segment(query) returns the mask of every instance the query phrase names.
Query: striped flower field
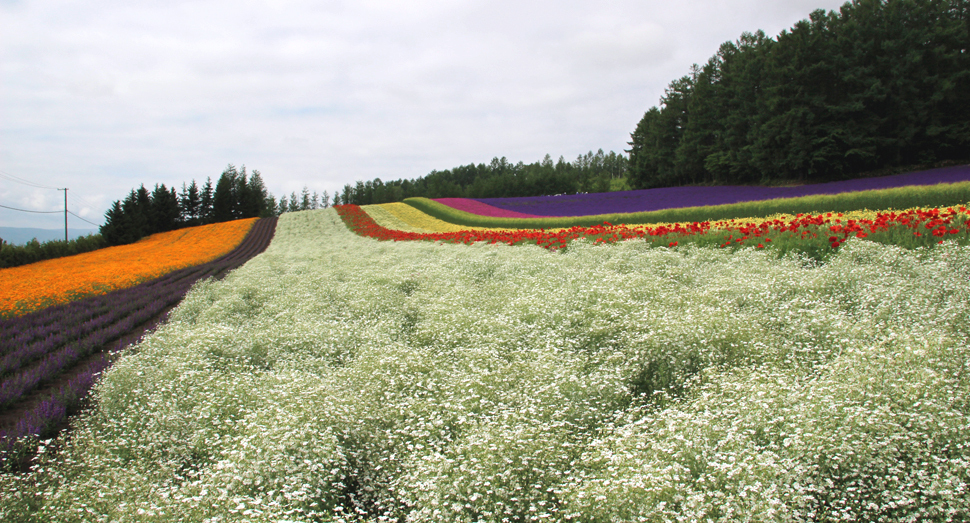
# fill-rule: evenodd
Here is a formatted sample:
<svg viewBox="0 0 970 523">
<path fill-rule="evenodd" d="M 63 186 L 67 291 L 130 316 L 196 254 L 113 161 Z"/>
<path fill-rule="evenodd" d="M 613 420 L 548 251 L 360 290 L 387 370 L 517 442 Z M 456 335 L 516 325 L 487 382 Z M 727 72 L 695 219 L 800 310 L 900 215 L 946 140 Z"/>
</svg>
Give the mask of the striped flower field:
<svg viewBox="0 0 970 523">
<path fill-rule="evenodd" d="M 823 262 L 795 253 L 780 256 L 750 244 L 734 249 L 686 244 L 655 249 L 643 237 L 607 244 L 577 237 L 564 249 L 438 241 L 380 241 L 352 233 L 335 209 L 284 214 L 267 251 L 219 281 L 198 284 L 160 328 L 124 354 L 95 387 L 95 408 L 74 422 L 71 438 L 44 450 L 29 473 L 0 475 L 0 519 L 7 521 L 436 521 L 964 521 L 970 518 L 970 278 L 970 248 L 953 241 L 959 209 L 915 216 L 932 243 L 908 249 L 848 234 Z M 361 208 L 343 207 L 359 220 L 371 219 Z M 943 236 L 934 222 L 952 219 Z"/>
<path fill-rule="evenodd" d="M 605 224 L 587 227 L 576 226 L 550 230 L 465 228 L 430 217 L 413 209 L 400 220 L 387 220 L 382 212 L 387 206 L 404 204 L 361 206 L 338 206 L 337 211 L 351 229 L 364 236 L 391 241 L 441 241 L 467 244 L 481 242 L 515 245 L 529 243 L 552 249 L 563 249 L 576 239 L 587 239 L 597 243 L 611 243 L 634 239 L 645 240 L 649 245 L 671 247 L 688 244 L 734 249 L 748 246 L 770 250 L 780 255 L 790 252 L 807 254 L 819 259 L 827 257 L 852 237 L 912 248 L 943 243 L 947 238 L 963 244 L 970 243 L 970 211 L 964 206 L 928 209 L 913 209 L 897 212 L 854 211 L 847 213 L 830 213 L 698 222 L 643 225 Z"/>
<path fill-rule="evenodd" d="M 0 269 L 0 318 L 16 316 L 74 300 L 80 297 L 102 294 L 114 290 L 126 288 L 179 269 L 205 263 L 224 255 L 240 244 L 256 219 L 247 219 L 189 228 L 157 234 L 133 244 L 107 248 L 79 255 L 45 261 L 20 267 Z"/>
<path fill-rule="evenodd" d="M 640 223 L 644 215 L 582 224 L 583 217 L 541 218 L 468 200 L 422 201 L 288 213 L 276 223 L 258 222 L 263 240 L 230 262 L 200 265 L 112 294 L 108 301 L 89 298 L 1 320 L 0 373 L 0 414 L 19 404 L 20 423 L 0 429 L 0 441 L 41 444 L 31 466 L 0 473 L 0 519 L 14 521 L 441 521 L 963 521 L 970 518 L 970 264 L 970 219 L 965 184 L 887 190 L 801 202 L 846 205 L 852 209 L 748 216 L 737 210 L 776 208 L 785 202 L 745 204 L 718 219 Z M 93 350 L 185 296 L 166 323 L 114 356 L 91 360 L 30 403 L 22 399 Z M 86 388 L 95 382 L 90 409 L 71 422 L 70 437 L 40 442 L 28 434 L 56 434 Z M 869 211 L 866 201 L 935 201 L 947 204 Z M 69 328 L 51 335 L 46 311 L 62 311 Z M 239 266 L 272 238 L 267 251 L 219 280 L 197 280 Z M 38 305 L 92 293 L 84 290 L 64 293 Z"/>
<path fill-rule="evenodd" d="M 617 213 L 636 213 L 691 206 L 711 206 L 822 195 L 832 195 L 945 184 L 970 182 L 970 165 L 955 166 L 901 174 L 825 183 L 777 187 L 749 186 L 718 186 L 680 187 L 572 195 L 507 198 L 488 198 L 475 200 L 454 198 L 438 199 L 441 203 L 463 211 L 490 217 L 559 217 L 595 215 Z"/>
</svg>

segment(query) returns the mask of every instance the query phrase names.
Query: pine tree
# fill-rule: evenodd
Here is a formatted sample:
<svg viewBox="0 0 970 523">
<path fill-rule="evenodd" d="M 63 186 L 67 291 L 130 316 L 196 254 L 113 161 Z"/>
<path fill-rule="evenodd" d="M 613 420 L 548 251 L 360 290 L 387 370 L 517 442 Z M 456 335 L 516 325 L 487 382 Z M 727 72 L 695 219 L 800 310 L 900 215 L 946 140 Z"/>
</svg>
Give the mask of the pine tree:
<svg viewBox="0 0 970 523">
<path fill-rule="evenodd" d="M 167 189 L 164 184 L 159 185 L 157 183 L 151 195 L 151 203 L 149 213 L 150 229 L 151 233 L 165 232 L 177 229 L 180 213 L 177 194 L 172 190 Z"/>
<path fill-rule="evenodd" d="M 207 180 L 203 188 L 200 199 L 200 209 L 199 214 L 200 222 L 206 224 L 214 222 L 214 211 L 213 207 L 214 193 L 211 177 L 207 177 Z"/>
<path fill-rule="evenodd" d="M 217 223 L 234 220 L 236 216 L 238 204 L 237 193 L 238 186 L 237 184 L 238 172 L 231 163 L 223 172 L 217 182 L 213 198 L 213 221 Z"/>
</svg>

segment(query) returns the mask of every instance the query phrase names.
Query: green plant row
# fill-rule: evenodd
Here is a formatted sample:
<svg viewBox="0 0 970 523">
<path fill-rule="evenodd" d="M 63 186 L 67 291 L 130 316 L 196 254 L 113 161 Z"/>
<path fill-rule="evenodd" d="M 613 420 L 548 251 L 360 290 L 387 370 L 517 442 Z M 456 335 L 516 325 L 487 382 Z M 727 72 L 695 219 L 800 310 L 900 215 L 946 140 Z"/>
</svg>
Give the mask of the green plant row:
<svg viewBox="0 0 970 523">
<path fill-rule="evenodd" d="M 568 228 L 575 226 L 593 226 L 606 222 L 617 224 L 686 223 L 769 216 L 780 214 L 847 212 L 868 209 L 880 210 L 937 207 L 965 204 L 970 201 L 970 182 L 923 186 L 912 186 L 837 194 L 774 199 L 713 206 L 688 207 L 636 213 L 623 213 L 568 217 L 522 218 L 487 217 L 458 210 L 426 198 L 407 198 L 405 203 L 433 217 L 458 225 L 477 227 L 536 229 Z"/>
</svg>

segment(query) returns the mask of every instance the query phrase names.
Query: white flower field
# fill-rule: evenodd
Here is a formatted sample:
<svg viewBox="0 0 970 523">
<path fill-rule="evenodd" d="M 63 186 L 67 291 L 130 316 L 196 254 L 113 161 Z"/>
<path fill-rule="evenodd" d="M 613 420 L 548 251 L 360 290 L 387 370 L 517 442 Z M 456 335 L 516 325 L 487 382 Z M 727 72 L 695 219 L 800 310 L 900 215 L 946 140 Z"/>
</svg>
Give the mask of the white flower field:
<svg viewBox="0 0 970 523">
<path fill-rule="evenodd" d="M 199 283 L 163 326 L 123 355 L 96 386 L 94 407 L 77 419 L 67 440 L 47 447 L 30 473 L 0 475 L 0 521 L 220 521 L 495 521 L 967 521 L 970 514 L 970 248 L 947 243 L 931 250 L 909 250 L 853 239 L 823 264 L 752 249 L 650 248 L 641 240 L 601 246 L 578 240 L 562 252 L 523 246 L 382 242 L 357 236 L 330 209 L 283 214 L 269 249 L 222 280 Z"/>
</svg>

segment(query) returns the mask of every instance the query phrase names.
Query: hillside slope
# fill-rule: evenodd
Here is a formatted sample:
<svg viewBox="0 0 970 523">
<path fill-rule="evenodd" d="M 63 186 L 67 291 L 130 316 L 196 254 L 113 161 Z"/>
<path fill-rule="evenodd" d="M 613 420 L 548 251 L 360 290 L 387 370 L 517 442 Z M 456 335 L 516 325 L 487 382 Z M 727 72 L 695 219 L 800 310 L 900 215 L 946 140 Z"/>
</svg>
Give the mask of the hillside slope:
<svg viewBox="0 0 970 523">
<path fill-rule="evenodd" d="M 196 286 L 164 325 L 110 369 L 97 390 L 98 408 L 80 421 L 72 438 L 27 477 L 0 477 L 0 517 L 73 522 L 89 511 L 108 520 L 321 520 L 366 518 L 417 521 L 527 520 L 533 516 L 552 521 L 703 520 L 959 519 L 968 515 L 970 377 L 966 371 L 970 332 L 970 249 L 947 244 L 931 251 L 909 251 L 852 239 L 824 265 L 794 258 L 774 259 L 757 250 L 649 249 L 637 241 L 606 246 L 577 242 L 565 253 L 530 247 L 381 242 L 353 235 L 331 210 L 284 214 L 268 250 L 222 280 Z"/>
</svg>

